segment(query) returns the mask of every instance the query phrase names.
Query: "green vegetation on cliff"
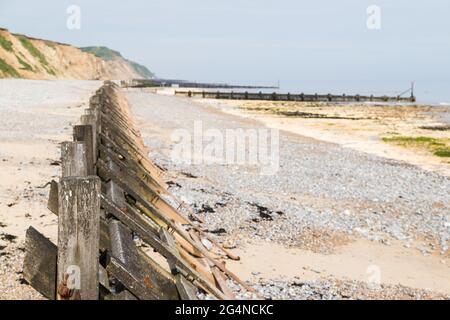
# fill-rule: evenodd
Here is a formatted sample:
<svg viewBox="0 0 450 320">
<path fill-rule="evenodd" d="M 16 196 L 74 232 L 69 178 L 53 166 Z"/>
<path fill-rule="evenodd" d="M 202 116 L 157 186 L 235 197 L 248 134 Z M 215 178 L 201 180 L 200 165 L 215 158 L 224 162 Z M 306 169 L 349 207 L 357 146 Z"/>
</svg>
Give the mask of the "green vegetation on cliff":
<svg viewBox="0 0 450 320">
<path fill-rule="evenodd" d="M 128 60 L 131 64 L 138 74 L 145 78 L 153 78 L 155 75 L 146 67 L 142 65 L 132 61 Z"/>
<path fill-rule="evenodd" d="M 90 47 L 85 47 L 79 48 L 83 51 L 86 52 L 91 53 L 104 60 L 109 61 L 118 58 L 123 58 L 121 54 L 117 51 L 101 46 L 92 46 Z"/>
<path fill-rule="evenodd" d="M 49 64 L 47 60 L 43 54 L 39 51 L 27 37 L 21 35 L 17 35 L 17 37 L 20 41 L 23 47 L 26 48 L 33 57 L 37 58 L 47 73 L 55 76 L 56 74 L 52 67 Z M 24 66 L 23 62 L 18 61 L 23 65 Z"/>
<path fill-rule="evenodd" d="M 18 56 L 16 54 L 16 57 L 18 61 L 22 66 L 23 67 L 19 69 L 30 71 L 32 72 L 34 71 L 31 65 L 26 62 Z"/>
<path fill-rule="evenodd" d="M 120 52 L 113 50 L 103 46 L 93 46 L 89 47 L 84 47 L 80 48 L 82 51 L 93 54 L 98 57 L 106 61 L 117 59 L 122 59 L 130 63 L 136 73 L 145 78 L 153 78 L 154 74 L 146 67 L 142 65 L 132 61 L 126 59 L 122 56 Z"/>
<path fill-rule="evenodd" d="M 27 49 L 31 55 L 38 59 L 42 65 L 46 66 L 49 64 L 48 63 L 45 57 L 32 43 L 29 39 L 24 36 L 19 35 L 17 37 L 21 43 L 23 47 Z"/>
<path fill-rule="evenodd" d="M 21 77 L 19 73 L 13 67 L 8 64 L 2 59 L 0 57 L 0 71 L 3 75 L 7 77 L 10 76 L 15 78 L 19 78 Z"/>
<path fill-rule="evenodd" d="M 7 51 L 10 52 L 12 52 L 12 42 L 8 40 L 5 38 L 0 34 L 0 47 L 1 47 Z"/>
</svg>

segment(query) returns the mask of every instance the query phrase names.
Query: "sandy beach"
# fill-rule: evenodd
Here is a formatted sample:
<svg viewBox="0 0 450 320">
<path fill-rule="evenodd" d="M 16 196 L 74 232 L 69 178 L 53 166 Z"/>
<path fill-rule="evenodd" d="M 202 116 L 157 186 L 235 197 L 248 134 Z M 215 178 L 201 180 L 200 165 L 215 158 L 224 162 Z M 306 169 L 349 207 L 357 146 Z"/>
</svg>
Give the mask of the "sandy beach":
<svg viewBox="0 0 450 320">
<path fill-rule="evenodd" d="M 242 258 L 240 262 L 227 262 L 228 267 L 257 287 L 264 296 L 283 299 L 416 298 L 448 297 L 450 286 L 448 281 L 449 263 L 449 180 L 446 176 L 400 161 L 389 159 L 337 144 L 309 137 L 313 130 L 291 132 L 284 127 L 280 134 L 280 171 L 274 176 L 262 176 L 250 166 L 211 164 L 185 165 L 173 162 L 170 156 L 174 144 L 171 138 L 172 131 L 182 128 L 192 132 L 195 121 L 202 121 L 205 130 L 211 128 L 221 131 L 236 128 L 267 128 L 265 118 L 211 102 L 135 90 L 129 90 L 127 95 L 131 103 L 146 142 L 152 150 L 151 157 L 169 172 L 171 192 L 183 199 L 203 218 L 217 240 L 235 248 Z M 380 288 L 374 291 L 368 286 L 374 270 L 380 272 Z M 222 228 L 223 233 L 216 234 Z"/>
<path fill-rule="evenodd" d="M 375 153 L 313 137 L 318 132 L 294 122 L 289 128 L 284 122 L 280 137 L 280 170 L 273 176 L 264 176 L 252 166 L 219 164 L 179 164 L 171 158 L 173 132 L 181 128 L 192 132 L 194 121 L 202 121 L 206 129 L 264 128 L 283 125 L 274 121 L 273 116 L 243 110 L 233 106 L 152 93 L 145 90 L 125 90 L 145 142 L 151 151 L 150 157 L 167 172 L 165 180 L 171 192 L 188 204 L 191 210 L 205 221 L 204 227 L 216 240 L 240 255 L 241 261 L 227 261 L 227 266 L 259 291 L 263 297 L 275 299 L 450 299 L 450 255 L 448 246 L 450 237 L 449 197 L 450 181 L 444 173 L 445 163 L 429 163 L 418 166 L 380 156 Z M 59 143 L 72 138 L 72 124 L 77 121 L 92 94 L 102 83 L 83 81 L 18 81 L 0 81 L 1 131 L 0 136 L 0 299 L 43 299 L 21 277 L 25 231 L 31 225 L 55 242 L 57 233 L 57 219 L 47 208 L 48 182 L 59 176 Z M 246 298 L 245 294 L 234 287 L 238 298 Z M 329 132 L 330 136 L 343 140 L 342 136 Z M 444 131 L 435 134 L 447 137 Z"/>
<path fill-rule="evenodd" d="M 102 83 L 94 81 L 41 81 L 19 80 L 0 80 L 0 197 L 0 299 L 42 299 L 41 295 L 24 283 L 21 273 L 24 254 L 25 233 L 29 226 L 34 227 L 56 243 L 57 237 L 57 217 L 46 208 L 49 188 L 46 184 L 53 179 L 57 179 L 60 175 L 59 161 L 60 157 L 60 143 L 72 139 L 72 124 L 76 122 L 86 106 L 91 95 Z"/>
<path fill-rule="evenodd" d="M 443 106 L 415 105 L 349 104 L 345 105 L 321 103 L 272 102 L 256 101 L 227 101 L 202 100 L 203 103 L 213 105 L 226 112 L 237 115 L 257 119 L 267 126 L 329 142 L 336 143 L 344 147 L 391 159 L 403 161 L 450 177 L 450 156 L 442 157 L 435 157 L 426 146 L 411 143 L 406 147 L 384 141 L 397 137 L 425 137 L 443 142 L 448 150 L 450 146 L 450 121 L 449 123 L 450 108 Z"/>
</svg>

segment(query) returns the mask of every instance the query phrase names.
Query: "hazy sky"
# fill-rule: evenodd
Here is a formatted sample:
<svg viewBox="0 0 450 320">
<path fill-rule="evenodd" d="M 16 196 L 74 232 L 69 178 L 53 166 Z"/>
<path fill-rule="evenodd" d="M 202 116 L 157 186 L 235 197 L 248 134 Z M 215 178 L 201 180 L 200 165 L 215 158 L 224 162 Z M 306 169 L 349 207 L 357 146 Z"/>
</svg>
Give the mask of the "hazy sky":
<svg viewBox="0 0 450 320">
<path fill-rule="evenodd" d="M 38 1 L 0 0 L 0 25 L 16 32 L 68 43 L 78 46 L 105 45 L 119 51 L 126 57 L 146 65 L 160 77 L 195 80 L 250 84 L 272 84 L 280 80 L 283 91 L 370 93 L 394 93 L 407 89 L 411 80 L 417 80 L 417 96 L 436 101 L 450 101 L 450 4 L 448 0 L 409 1 L 405 0 L 320 0 L 310 1 L 288 0 L 236 0 L 218 1 L 196 0 L 120 1 L 42 0 Z M 66 26 L 68 15 L 66 11 L 69 5 L 78 5 L 81 10 L 81 30 L 69 30 Z M 381 30 L 369 30 L 367 26 L 368 15 L 366 11 L 369 5 L 378 5 L 381 9 Z"/>
</svg>

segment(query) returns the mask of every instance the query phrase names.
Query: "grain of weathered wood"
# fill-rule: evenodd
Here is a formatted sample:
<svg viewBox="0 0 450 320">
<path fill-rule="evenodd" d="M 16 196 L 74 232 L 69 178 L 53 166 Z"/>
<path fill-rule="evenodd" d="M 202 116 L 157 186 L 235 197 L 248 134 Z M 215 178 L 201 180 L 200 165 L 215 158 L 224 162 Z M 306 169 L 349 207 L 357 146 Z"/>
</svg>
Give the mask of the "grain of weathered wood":
<svg viewBox="0 0 450 320">
<path fill-rule="evenodd" d="M 150 210 L 153 212 L 152 208 L 160 210 L 167 217 L 183 224 L 191 224 L 188 218 L 178 212 L 147 185 L 146 183 L 135 176 L 130 175 L 126 170 L 126 168 L 122 167 L 120 163 L 117 164 L 121 169 L 112 171 L 106 164 L 105 162 L 98 158 L 97 167 L 100 169 L 99 174 L 105 179 L 112 179 L 123 189 L 137 199 Z"/>
<path fill-rule="evenodd" d="M 73 131 L 74 141 L 84 142 L 86 147 L 86 162 L 88 175 L 92 175 L 96 173 L 95 172 L 96 154 L 94 148 L 94 138 L 96 138 L 92 125 L 78 125 L 73 127 Z"/>
<path fill-rule="evenodd" d="M 58 206 L 59 208 L 58 201 L 58 182 L 57 182 L 54 180 L 53 179 L 50 183 L 49 200 L 48 198 L 47 208 L 53 213 L 57 215 L 58 215 Z"/>
<path fill-rule="evenodd" d="M 84 142 L 63 142 L 61 146 L 61 159 L 62 177 L 67 177 L 84 176 L 88 175 L 87 159 L 86 146 Z"/>
<path fill-rule="evenodd" d="M 110 288 L 108 275 L 106 270 L 103 266 L 99 265 L 99 284 L 105 288 L 103 289 L 107 289 L 106 290 L 110 291 L 111 288 Z"/>
<path fill-rule="evenodd" d="M 176 284 L 181 300 L 198 300 L 197 293 L 197 288 L 182 275 L 178 274 L 174 277 L 176 277 Z"/>
<path fill-rule="evenodd" d="M 176 257 L 168 257 L 168 262 L 171 269 L 172 273 L 176 274 L 177 273 L 177 269 L 176 264 L 177 266 L 177 260 L 181 260 L 181 258 L 179 255 L 175 241 L 172 235 L 164 228 L 160 228 L 159 236 L 162 242 L 166 243 L 169 247 L 173 248 L 174 252 L 176 253 Z"/>
<path fill-rule="evenodd" d="M 26 232 L 25 249 L 25 255 L 23 269 L 23 277 L 29 284 L 44 296 L 49 299 L 55 299 L 56 293 L 56 279 L 57 257 L 57 246 L 31 226 Z"/>
<path fill-rule="evenodd" d="M 126 208 L 126 202 L 123 189 L 118 186 L 114 181 L 109 181 L 106 185 L 106 194 L 108 198 L 118 206 L 121 210 L 125 210 Z"/>
<path fill-rule="evenodd" d="M 100 179 L 94 175 L 87 177 L 71 177 L 61 179 L 59 191 L 59 210 L 58 233 L 58 275 L 57 279 L 58 289 L 58 299 L 71 299 L 94 300 L 98 299 L 99 295 L 98 280 L 99 232 L 100 214 Z M 74 290 L 70 296 L 66 296 L 64 291 L 68 288 Z M 65 284 L 66 276 L 70 276 L 69 280 L 75 280 Z"/>
<path fill-rule="evenodd" d="M 218 298 L 226 298 L 225 295 L 207 280 L 205 279 L 185 261 L 180 258 L 175 248 L 171 247 L 160 240 L 158 236 L 159 232 L 159 227 L 151 221 L 142 217 L 134 208 L 128 205 L 125 213 L 117 207 L 108 199 L 102 195 L 102 205 L 106 211 L 112 214 L 132 229 L 143 240 L 153 247 L 155 250 L 168 259 L 172 259 L 177 262 L 176 264 L 177 270 L 204 290 L 214 295 Z"/>
<path fill-rule="evenodd" d="M 226 281 L 226 277 L 223 274 L 216 266 L 212 266 L 211 269 L 217 285 L 227 297 L 229 299 L 235 299 L 235 296 L 232 291 L 228 286 Z"/>
<path fill-rule="evenodd" d="M 110 231 L 110 235 L 112 242 L 112 254 L 111 263 L 107 265 L 110 273 L 115 277 L 130 291 L 140 299 L 147 300 L 158 299 L 156 300 L 178 299 L 178 294 L 174 282 L 156 268 L 154 264 L 142 259 L 133 241 L 131 231 L 119 221 L 112 221 L 109 223 Z"/>
<path fill-rule="evenodd" d="M 107 221 L 103 218 L 100 218 L 100 242 L 99 247 L 100 251 L 106 251 L 111 249 L 111 240 L 109 234 L 109 229 Z"/>
<path fill-rule="evenodd" d="M 119 293 L 115 294 L 110 294 L 104 297 L 105 300 L 114 300 L 119 301 L 134 300 L 138 300 L 132 293 L 127 290 L 124 290 Z"/>
<path fill-rule="evenodd" d="M 168 194 L 167 190 L 161 185 L 161 181 L 153 178 L 152 174 L 147 171 L 147 170 L 125 151 L 116 145 L 111 143 L 109 139 L 102 135 L 102 142 L 105 142 L 99 144 L 100 157 L 103 159 L 108 158 L 116 163 L 121 162 L 125 164 L 128 170 L 132 171 L 138 177 L 143 180 L 154 190 L 158 193 L 163 194 Z"/>
<path fill-rule="evenodd" d="M 124 182 L 124 171 L 120 171 L 113 174 L 102 160 L 100 158 L 97 164 L 99 168 L 99 174 L 106 178 L 112 179 L 114 181 L 128 193 L 140 202 L 147 208 L 154 213 L 173 229 L 176 230 L 179 235 L 186 240 L 191 237 L 177 224 L 170 220 L 150 203 L 143 198 L 139 192 L 136 192 L 128 183 L 131 181 Z M 220 262 L 215 261 L 210 254 L 199 245 L 192 243 L 192 246 L 211 261 L 222 271 L 234 279 L 248 290 L 254 290 L 243 282 L 232 272 L 226 269 L 224 265 Z M 198 271 L 205 277 L 210 279 L 214 282 L 213 276 L 197 263 L 195 259 L 190 257 L 187 252 L 183 256 L 189 263 L 198 267 Z"/>
<path fill-rule="evenodd" d="M 92 140 L 93 146 L 92 144 L 93 152 L 93 164 L 95 165 L 98 152 L 97 141 L 97 120 L 95 114 L 89 114 L 81 116 L 81 121 L 82 125 L 90 125 L 92 128 Z"/>
</svg>

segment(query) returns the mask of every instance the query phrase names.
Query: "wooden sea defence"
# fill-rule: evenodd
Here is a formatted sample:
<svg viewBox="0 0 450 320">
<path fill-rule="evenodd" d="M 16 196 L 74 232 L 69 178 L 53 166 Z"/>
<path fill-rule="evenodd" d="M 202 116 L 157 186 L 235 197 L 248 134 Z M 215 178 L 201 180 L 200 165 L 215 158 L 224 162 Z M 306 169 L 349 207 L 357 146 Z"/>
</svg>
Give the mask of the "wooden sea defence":
<svg viewBox="0 0 450 320">
<path fill-rule="evenodd" d="M 416 100 L 415 96 L 405 97 L 398 96 L 392 97 L 388 96 L 360 95 L 350 95 L 342 94 L 344 95 L 322 94 L 307 94 L 301 93 L 299 94 L 283 93 L 246 92 L 238 91 L 240 92 L 226 91 L 212 91 L 176 90 L 174 94 L 189 97 L 194 97 L 210 99 L 246 100 L 278 101 L 314 102 L 415 102 Z"/>
<path fill-rule="evenodd" d="M 138 88 L 172 87 L 185 88 L 213 89 L 245 89 L 249 90 L 254 89 L 279 89 L 279 86 L 246 85 L 238 85 L 222 83 L 203 83 L 191 81 L 182 80 L 166 79 L 135 79 L 127 81 L 121 81 L 121 86 L 125 87 Z"/>
<path fill-rule="evenodd" d="M 54 244 L 32 226 L 27 230 L 23 273 L 26 281 L 48 299 L 65 300 L 173 300 L 194 300 L 206 295 L 216 299 L 233 299 L 234 295 L 227 283 L 230 279 L 244 290 L 254 290 L 225 267 L 226 259 L 240 259 L 207 235 L 201 227 L 201 220 L 192 213 L 179 210 L 184 205 L 166 190 L 163 170 L 153 163 L 147 156 L 149 152 L 136 126 L 127 101 L 116 84 L 107 81 L 90 100 L 90 106 L 74 128 L 73 141 L 61 143 L 61 161 L 62 175 L 59 181 L 51 181 L 48 209 L 58 216 L 58 243 Z"/>
</svg>

